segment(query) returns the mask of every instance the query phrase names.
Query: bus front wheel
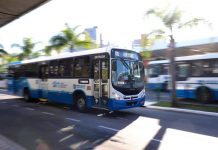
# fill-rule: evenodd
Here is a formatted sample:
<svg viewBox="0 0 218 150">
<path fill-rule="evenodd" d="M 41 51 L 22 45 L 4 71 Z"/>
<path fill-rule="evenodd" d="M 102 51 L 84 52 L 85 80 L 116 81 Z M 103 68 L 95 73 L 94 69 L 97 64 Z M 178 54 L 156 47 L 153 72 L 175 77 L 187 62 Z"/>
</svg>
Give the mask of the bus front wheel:
<svg viewBox="0 0 218 150">
<path fill-rule="evenodd" d="M 29 102 L 30 102 L 31 99 L 30 94 L 28 89 L 24 89 L 23 94 L 24 101 Z"/>
<path fill-rule="evenodd" d="M 86 96 L 78 95 L 76 97 L 76 106 L 79 112 L 84 112 L 82 113 L 87 112 L 87 109 L 85 97 Z"/>
<path fill-rule="evenodd" d="M 197 100 L 203 103 L 207 103 L 211 101 L 212 97 L 212 95 L 210 89 L 209 89 L 205 87 L 202 87 L 198 89 L 197 92 Z"/>
</svg>

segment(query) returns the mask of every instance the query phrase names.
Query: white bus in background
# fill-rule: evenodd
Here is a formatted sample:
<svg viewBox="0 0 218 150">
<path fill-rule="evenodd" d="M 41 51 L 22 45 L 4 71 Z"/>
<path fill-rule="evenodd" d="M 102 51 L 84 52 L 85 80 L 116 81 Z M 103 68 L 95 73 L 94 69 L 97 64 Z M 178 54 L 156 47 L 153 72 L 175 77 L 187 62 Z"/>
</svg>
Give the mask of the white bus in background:
<svg viewBox="0 0 218 150">
<path fill-rule="evenodd" d="M 85 111 L 89 108 L 96 107 L 111 110 L 115 110 L 124 109 L 142 106 L 144 105 L 145 98 L 144 81 L 144 69 L 142 59 L 138 53 L 134 51 L 119 48 L 109 47 L 76 52 L 57 55 L 58 56 L 51 56 L 11 63 L 8 68 L 9 75 L 8 80 L 8 90 L 15 94 L 23 96 L 25 100 L 36 99 L 46 100 L 51 102 L 62 103 L 70 105 L 75 105 L 79 111 Z"/>
<path fill-rule="evenodd" d="M 176 58 L 176 80 L 177 97 L 182 98 L 189 98 L 197 100 L 205 103 L 214 100 L 218 100 L 218 53 L 208 53 L 206 54 L 196 55 L 181 57 Z"/>
<path fill-rule="evenodd" d="M 149 62 L 147 68 L 147 82 L 146 87 L 151 90 L 159 90 L 166 91 L 168 86 L 168 83 L 170 79 L 169 70 L 169 61 L 167 60 L 154 60 Z"/>
<path fill-rule="evenodd" d="M 207 53 L 205 54 L 188 56 L 178 57 L 174 60 L 176 60 L 176 89 L 177 97 L 179 98 L 194 99 L 204 103 L 209 102 L 214 100 L 218 100 L 218 53 Z M 169 71 L 169 61 L 167 60 L 162 60 L 158 61 L 154 61 L 150 62 L 150 66 L 148 67 L 149 73 L 148 84 L 150 83 L 152 85 L 156 83 L 160 84 L 164 82 L 169 82 L 170 78 L 170 76 L 166 74 L 163 73 L 165 69 L 164 68 Z"/>
</svg>

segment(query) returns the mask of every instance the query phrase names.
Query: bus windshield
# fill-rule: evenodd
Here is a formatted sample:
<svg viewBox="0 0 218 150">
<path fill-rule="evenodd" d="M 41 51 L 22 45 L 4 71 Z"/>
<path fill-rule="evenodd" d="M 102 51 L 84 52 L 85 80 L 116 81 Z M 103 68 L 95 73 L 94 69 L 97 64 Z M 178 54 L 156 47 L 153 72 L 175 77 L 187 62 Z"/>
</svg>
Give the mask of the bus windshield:
<svg viewBox="0 0 218 150">
<path fill-rule="evenodd" d="M 112 82 L 113 86 L 120 88 L 126 88 L 124 89 L 131 88 L 139 88 L 144 86 L 144 76 L 143 63 L 136 61 L 120 59 L 116 59 L 118 60 L 112 60 Z"/>
</svg>

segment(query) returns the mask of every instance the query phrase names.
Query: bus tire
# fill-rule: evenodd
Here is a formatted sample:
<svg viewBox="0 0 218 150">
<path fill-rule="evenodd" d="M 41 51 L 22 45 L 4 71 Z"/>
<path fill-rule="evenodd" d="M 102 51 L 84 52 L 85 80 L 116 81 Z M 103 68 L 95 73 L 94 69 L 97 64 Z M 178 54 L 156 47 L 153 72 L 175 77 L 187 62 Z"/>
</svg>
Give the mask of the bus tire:
<svg viewBox="0 0 218 150">
<path fill-rule="evenodd" d="M 31 97 L 28 89 L 26 87 L 23 91 L 23 97 L 25 102 L 30 102 L 31 101 Z"/>
<path fill-rule="evenodd" d="M 201 88 L 197 89 L 197 95 L 196 93 L 197 100 L 201 102 L 202 103 L 209 103 L 211 101 L 212 97 L 211 90 L 209 88 L 205 87 L 199 87 Z"/>
<path fill-rule="evenodd" d="M 168 90 L 168 82 L 164 82 L 162 87 L 162 91 L 165 92 L 169 91 Z"/>
<path fill-rule="evenodd" d="M 80 94 L 77 94 L 75 97 L 76 102 L 75 100 L 76 104 L 75 102 L 76 106 L 76 107 L 78 111 L 83 113 L 87 112 L 88 109 L 87 108 L 85 96 Z"/>
</svg>

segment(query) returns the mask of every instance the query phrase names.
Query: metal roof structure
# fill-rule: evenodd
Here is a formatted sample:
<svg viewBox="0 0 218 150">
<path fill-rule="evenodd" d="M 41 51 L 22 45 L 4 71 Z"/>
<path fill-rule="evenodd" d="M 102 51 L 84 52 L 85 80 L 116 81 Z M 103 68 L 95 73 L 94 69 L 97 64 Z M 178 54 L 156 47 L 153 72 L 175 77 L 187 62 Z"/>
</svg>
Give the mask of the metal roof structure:
<svg viewBox="0 0 218 150">
<path fill-rule="evenodd" d="M 209 53 L 217 53 L 218 51 L 218 37 L 210 37 L 212 38 L 207 38 L 194 40 L 188 41 L 178 42 L 177 41 L 175 50 L 176 52 L 176 57 L 193 55 Z M 161 42 L 163 43 L 155 43 L 157 44 L 153 46 L 152 53 L 152 58 L 169 58 L 170 54 L 170 53 L 167 49 L 167 43 L 165 42 Z"/>
<path fill-rule="evenodd" d="M 0 0 L 0 28 L 16 19 L 17 19 L 22 16 L 35 9 L 49 1 L 51 0 Z"/>
</svg>

